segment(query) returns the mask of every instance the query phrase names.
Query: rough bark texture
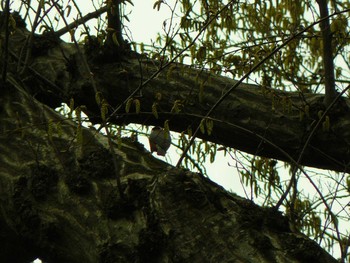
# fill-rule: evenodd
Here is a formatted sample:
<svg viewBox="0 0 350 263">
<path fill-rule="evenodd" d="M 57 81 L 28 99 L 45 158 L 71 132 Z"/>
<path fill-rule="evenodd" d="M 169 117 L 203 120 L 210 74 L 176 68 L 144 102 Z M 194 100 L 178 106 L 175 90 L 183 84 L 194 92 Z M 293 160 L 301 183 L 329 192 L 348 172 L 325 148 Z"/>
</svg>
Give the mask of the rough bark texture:
<svg viewBox="0 0 350 263">
<path fill-rule="evenodd" d="M 256 206 L 251 202 L 232 194 L 198 174 L 174 168 L 154 158 L 141 145 L 125 140 L 121 147 L 115 146 L 118 174 L 121 178 L 125 199 L 121 199 L 117 190 L 112 158 L 107 146 L 106 138 L 92 130 L 83 129 L 83 142 L 78 143 L 75 138 L 75 125 L 35 100 L 23 90 L 20 84 L 10 77 L 9 84 L 1 87 L 1 136 L 0 175 L 1 239 L 0 262 L 28 262 L 38 256 L 49 263 L 63 262 L 215 262 L 337 262 L 314 242 L 301 234 L 291 233 L 287 220 L 279 212 Z M 53 129 L 48 133 L 49 122 L 61 123 L 61 131 Z"/>
<path fill-rule="evenodd" d="M 303 235 L 291 232 L 285 218 L 275 211 L 259 207 L 248 201 L 229 193 L 200 175 L 174 168 L 154 158 L 138 143 L 125 139 L 121 145 L 115 144 L 115 155 L 111 154 L 107 139 L 94 130 L 83 129 L 81 138 L 77 139 L 77 125 L 48 108 L 74 96 L 75 101 L 86 105 L 89 116 L 98 121 L 99 114 L 94 102 L 94 94 L 78 57 L 70 45 L 62 44 L 60 48 L 48 51 L 42 47 L 35 50 L 42 56 L 33 53 L 31 64 L 46 80 L 28 68 L 22 76 L 16 74 L 17 65 L 15 59 L 9 62 L 8 83 L 1 83 L 0 120 L 1 125 L 0 142 L 0 262 L 28 262 L 38 256 L 50 263 L 61 262 L 273 262 L 337 262 L 314 242 Z M 242 149 L 279 157 L 280 153 L 265 143 L 258 147 L 262 140 L 254 137 L 254 133 L 262 133 L 267 138 L 276 140 L 286 149 L 297 151 L 295 139 L 300 144 L 309 121 L 299 122 L 291 115 L 283 114 L 277 109 L 271 110 L 271 94 L 257 87 L 242 85 L 218 111 L 212 137 L 205 138 L 230 146 L 239 145 Z M 139 122 L 152 125 L 169 117 L 172 129 L 179 131 L 197 123 L 196 116 L 204 113 L 221 93 L 234 82 L 204 73 L 199 76 L 200 81 L 206 79 L 203 101 L 199 104 L 197 75 L 199 71 L 178 65 L 170 71 L 161 74 L 144 89 L 141 101 L 142 114 L 120 114 L 114 121 Z M 92 70 L 98 87 L 111 105 L 118 105 L 140 82 L 140 67 L 144 80 L 156 67 L 150 61 L 139 64 L 131 60 L 126 62 L 92 65 Z M 11 45 L 13 54 L 20 54 L 20 45 L 26 32 L 17 30 L 12 36 Z M 163 93 L 159 104 L 160 120 L 153 119 L 149 112 L 156 92 Z M 169 115 L 172 104 L 177 99 L 184 100 L 186 106 L 180 114 Z M 125 199 L 121 199 L 116 186 L 117 174 L 121 179 Z M 332 134 L 320 132 L 315 140 L 334 138 L 333 144 L 337 142 Z M 252 131 L 247 134 L 235 125 L 240 125 Z M 326 153 L 333 156 L 339 149 Z M 319 98 L 310 96 L 310 103 Z"/>
<path fill-rule="evenodd" d="M 215 111 L 211 117 L 215 123 L 211 135 L 199 133 L 197 137 L 253 154 L 288 161 L 292 158 L 297 160 L 308 136 L 318 122 L 320 114 L 325 110 L 323 103 L 323 95 L 283 92 L 255 85 L 241 84 L 232 93 Z M 98 54 L 98 49 L 90 49 L 86 55 L 89 59 L 91 72 L 86 72 L 81 56 L 72 43 L 53 44 L 44 38 L 39 38 L 36 44 L 41 45 L 36 49 L 39 53 L 32 61 L 31 68 L 47 79 L 42 80 L 30 70 L 23 80 L 27 89 L 46 105 L 57 106 L 63 101 L 68 102 L 72 97 L 79 104 L 87 106 L 86 112 L 93 122 L 100 122 L 100 111 L 96 104 L 95 93 L 89 76 L 92 74 L 98 90 L 112 107 L 111 111 L 126 101 L 127 97 L 159 69 L 160 64 L 144 58 L 133 58 L 120 62 L 108 62 L 111 58 Z M 179 132 L 187 132 L 188 128 L 195 130 L 201 119 L 227 89 L 234 85 L 237 81 L 224 77 L 218 76 L 209 72 L 177 64 L 173 64 L 158 74 L 142 88 L 142 92 L 133 97 L 139 100 L 141 105 L 140 113 L 136 115 L 134 105 L 127 114 L 123 105 L 110 121 L 116 123 L 139 123 L 147 125 L 163 125 L 165 120 L 169 120 L 171 130 Z M 347 172 L 350 159 L 350 113 L 347 105 L 348 99 L 342 98 L 328 114 L 330 121 L 330 129 L 322 129 L 322 122 L 303 154 L 302 165 Z M 19 54 L 24 40 L 23 33 L 13 36 L 12 46 L 15 53 Z M 170 112 L 176 103 L 183 105 L 177 114 Z M 152 106 L 157 103 L 158 120 L 152 115 Z M 53 48 L 46 47 L 44 43 L 49 43 Z M 47 83 L 54 83 L 54 86 Z"/>
</svg>

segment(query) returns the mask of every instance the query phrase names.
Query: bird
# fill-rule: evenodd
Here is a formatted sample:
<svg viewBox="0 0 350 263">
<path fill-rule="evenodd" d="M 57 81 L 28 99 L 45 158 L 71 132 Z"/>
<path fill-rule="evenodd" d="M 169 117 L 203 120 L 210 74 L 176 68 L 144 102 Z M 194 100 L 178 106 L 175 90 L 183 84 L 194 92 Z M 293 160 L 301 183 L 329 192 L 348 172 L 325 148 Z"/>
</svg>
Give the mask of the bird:
<svg viewBox="0 0 350 263">
<path fill-rule="evenodd" d="M 157 152 L 157 155 L 161 156 L 165 156 L 165 155 L 171 144 L 171 139 L 169 131 L 165 131 L 162 127 L 157 126 L 153 127 L 149 136 L 149 141 L 151 153 L 156 152 Z"/>
</svg>

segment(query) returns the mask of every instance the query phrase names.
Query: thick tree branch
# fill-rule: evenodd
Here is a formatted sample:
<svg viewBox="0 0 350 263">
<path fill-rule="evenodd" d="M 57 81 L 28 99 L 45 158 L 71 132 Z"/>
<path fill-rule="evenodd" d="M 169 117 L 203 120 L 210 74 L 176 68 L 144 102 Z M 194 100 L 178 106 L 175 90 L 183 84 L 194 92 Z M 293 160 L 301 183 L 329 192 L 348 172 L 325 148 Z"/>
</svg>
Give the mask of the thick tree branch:
<svg viewBox="0 0 350 263">
<path fill-rule="evenodd" d="M 0 86 L 2 92 L 0 118 L 2 123 L 0 137 L 0 184 L 0 233 L 3 243 L 0 255 L 0 262 L 29 262 L 38 257 L 49 263 L 68 262 L 74 263 L 87 262 L 202 262 L 203 258 L 213 262 L 224 262 L 239 261 L 256 263 L 265 262 L 309 262 L 332 263 L 338 262 L 304 235 L 290 231 L 287 218 L 272 209 L 258 207 L 250 201 L 229 193 L 203 176 L 175 168 L 154 158 L 138 144 L 125 139 L 114 153 L 108 152 L 106 137 L 84 128 L 78 141 L 76 124 L 38 102 L 23 89 L 22 82 L 15 76 L 10 75 L 8 87 Z M 121 199 L 117 192 L 113 163 L 113 157 L 117 160 L 126 199 Z M 48 123 L 59 124 L 62 130 L 48 129 Z"/>
<path fill-rule="evenodd" d="M 250 153 L 282 160 L 290 161 L 278 148 L 289 154 L 292 158 L 297 159 L 308 135 L 319 118 L 319 112 L 325 109 L 323 102 L 324 96 L 315 94 L 304 94 L 302 98 L 299 93 L 289 93 L 260 87 L 256 85 L 242 84 L 214 111 L 211 117 L 214 121 L 214 128 L 212 134 L 198 134 L 200 138 Z M 138 98 L 141 104 L 140 114 L 126 113 L 123 107 L 111 121 L 118 124 L 134 122 L 149 125 L 163 125 L 165 120 L 169 120 L 171 130 L 179 132 L 186 132 L 188 128 L 195 129 L 207 112 L 226 91 L 237 82 L 233 80 L 179 64 L 175 64 L 162 72 L 143 88 L 143 96 Z M 26 80 L 29 89 L 49 105 L 54 101 L 68 101 L 73 97 L 76 102 L 86 106 L 89 117 L 95 122 L 100 122 L 100 111 L 96 105 L 94 92 L 91 84 L 82 69 L 80 58 L 72 45 L 62 43 L 51 56 L 35 58 L 31 66 L 42 74 L 46 79 L 61 87 L 61 92 L 51 92 L 44 82 L 38 82 L 37 76 L 27 75 Z M 318 129 L 305 151 L 301 164 L 321 168 L 342 171 L 349 171 L 350 155 L 348 151 L 350 140 L 350 116 L 344 99 L 344 103 L 340 103 L 329 114 L 330 125 L 329 129 Z M 130 58 L 127 62 L 98 64 L 91 62 L 91 73 L 96 81 L 98 90 L 113 108 L 117 108 L 120 104 L 125 103 L 125 99 L 147 79 L 158 70 L 157 62 L 147 60 L 140 62 L 136 59 Z M 11 46 L 15 48 L 21 45 L 21 38 L 14 34 Z M 176 114 L 171 112 L 175 104 L 180 104 L 181 111 Z M 158 120 L 151 114 L 153 105 L 157 105 Z M 37 82 L 34 86 L 32 81 Z"/>
</svg>

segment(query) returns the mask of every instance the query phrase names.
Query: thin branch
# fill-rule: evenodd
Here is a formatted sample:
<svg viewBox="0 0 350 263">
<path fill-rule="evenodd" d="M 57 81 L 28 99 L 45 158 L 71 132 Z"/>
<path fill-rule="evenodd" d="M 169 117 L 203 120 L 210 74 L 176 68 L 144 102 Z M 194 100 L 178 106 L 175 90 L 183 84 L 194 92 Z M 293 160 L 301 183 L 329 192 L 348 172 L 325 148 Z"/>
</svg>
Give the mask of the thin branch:
<svg viewBox="0 0 350 263">
<path fill-rule="evenodd" d="M 40 4 L 39 3 L 37 9 L 35 13 L 36 13 L 32 28 L 28 41 L 26 41 L 26 43 L 23 47 L 23 51 L 25 52 L 25 56 L 23 66 L 19 73 L 20 75 L 23 74 L 27 67 L 30 57 L 31 53 L 31 49 L 34 41 L 34 34 L 37 27 L 41 12 L 42 8 L 42 5 Z"/>
<path fill-rule="evenodd" d="M 83 15 L 77 3 L 75 3 L 77 2 L 73 0 L 72 2 L 78 13 L 81 19 L 83 16 Z M 85 30 L 89 40 L 90 38 L 91 40 L 91 37 L 89 33 L 89 28 L 85 25 L 87 24 L 83 23 L 83 26 Z"/>
<path fill-rule="evenodd" d="M 107 6 L 105 6 L 93 12 L 89 13 L 83 17 L 82 17 L 67 25 L 63 28 L 55 32 L 55 35 L 59 37 L 63 35 L 73 29 L 79 26 L 80 25 L 85 23 L 91 19 L 99 17 L 99 16 L 107 11 Z"/>
</svg>

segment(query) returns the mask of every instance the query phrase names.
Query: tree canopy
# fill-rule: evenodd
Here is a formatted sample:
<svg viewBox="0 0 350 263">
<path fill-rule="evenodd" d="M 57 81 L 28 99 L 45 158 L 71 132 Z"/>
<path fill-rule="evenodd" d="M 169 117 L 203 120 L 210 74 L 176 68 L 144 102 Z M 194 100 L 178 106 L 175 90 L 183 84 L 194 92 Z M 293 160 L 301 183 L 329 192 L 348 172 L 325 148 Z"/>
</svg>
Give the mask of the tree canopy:
<svg viewBox="0 0 350 263">
<path fill-rule="evenodd" d="M 348 229 L 350 181 L 349 172 L 350 155 L 349 70 L 349 27 L 348 20 L 350 5 L 349 1 L 217 1 L 213 0 L 193 1 L 152 1 L 153 8 L 161 12 L 166 9 L 170 15 L 163 23 L 163 31 L 150 43 L 136 43 L 128 26 L 134 22 L 128 18 L 136 2 L 128 0 L 93 1 L 93 10 L 83 10 L 84 2 L 75 0 L 63 1 L 8 1 L 2 1 L 1 28 L 1 68 L 3 135 L 3 163 L 9 167 L 4 174 L 22 170 L 7 160 L 21 159 L 32 179 L 18 179 L 11 187 L 6 183 L 6 187 L 13 188 L 14 206 L 24 218 L 29 205 L 20 204 L 28 192 L 34 200 L 50 199 L 48 191 L 59 188 L 57 196 L 73 192 L 80 195 L 99 190 L 92 207 L 105 206 L 109 217 L 115 220 L 120 217 L 114 213 L 137 212 L 140 205 L 147 209 L 147 226 L 158 234 L 153 237 L 144 232 L 137 247 L 140 254 L 151 251 L 149 257 L 153 258 L 156 249 L 165 249 L 160 241 L 173 234 L 163 229 L 164 225 L 154 218 L 153 208 L 160 214 L 163 209 L 176 210 L 169 202 L 179 190 L 179 180 L 186 185 L 197 208 L 209 202 L 219 211 L 232 211 L 216 199 L 213 188 L 192 178 L 193 174 L 175 179 L 161 176 L 159 180 L 138 173 L 153 163 L 147 172 L 170 170 L 168 165 L 151 161 L 144 148 L 136 141 L 150 131 L 149 126 L 162 126 L 165 130 L 179 133 L 173 143 L 182 152 L 176 167 L 187 168 L 205 175 L 205 161 L 215 162 L 218 153 L 225 153 L 230 163 L 236 167 L 237 177 L 248 197 L 267 209 L 267 218 L 281 210 L 288 219 L 288 226 L 294 233 L 304 233 L 343 262 L 349 262 L 350 233 Z M 113 194 L 120 196 L 118 203 L 107 195 L 100 194 L 105 182 L 88 183 L 86 178 L 105 178 L 110 176 L 96 160 L 108 159 L 109 154 L 116 155 L 103 165 L 115 171 Z M 69 189 L 65 188 L 57 174 L 74 164 L 79 162 L 78 177 L 66 176 L 64 180 Z M 69 141 L 76 145 L 70 158 L 64 155 L 62 145 Z M 76 238 L 72 233 L 68 238 L 72 243 L 81 236 L 84 248 L 91 245 L 80 231 Z M 45 179 L 45 187 L 37 188 L 35 192 L 26 188 L 41 183 L 43 174 L 50 174 L 50 179 Z M 111 256 L 112 247 L 108 244 L 100 244 L 105 252 L 100 258 Z M 59 168 L 57 171 L 40 161 L 50 157 Z M 124 255 L 114 255 L 127 260 L 135 260 L 135 255 L 129 249 Z M 25 231 L 30 224 L 38 224 L 37 217 L 25 219 Z M 21 142 L 32 152 L 19 155 Z M 86 198 L 78 211 L 88 210 L 89 204 Z M 44 231 L 57 233 L 58 229 L 48 224 Z M 152 201 L 151 205 L 135 195 L 139 190 L 143 197 Z M 97 147 L 108 148 L 109 152 L 96 153 Z M 265 235 L 276 241 L 275 235 L 264 230 Z M 279 229 L 287 229 L 286 225 L 278 220 Z M 169 192 L 169 196 L 160 194 L 159 188 Z M 136 128 L 127 124 L 140 124 L 144 129 Z M 9 140 L 9 134 L 23 137 Z M 65 34 L 69 34 L 69 41 L 60 39 Z M 6 228 L 16 241 L 17 234 Z M 169 190 L 167 184 L 172 184 L 177 191 Z M 31 103 L 31 97 L 43 104 Z M 300 255 L 296 251 L 298 262 L 303 262 Z M 100 228 L 101 237 L 108 232 Z M 122 143 L 129 151 L 121 151 Z M 242 201 L 243 206 L 256 207 Z M 333 262 L 327 255 L 324 262 Z M 234 219 L 242 223 L 247 218 Z M 6 216 L 0 222 L 6 226 Z M 174 238 L 173 245 L 181 247 Z M 137 242 L 130 236 L 130 244 Z M 153 184 L 160 187 L 149 190 Z M 200 247 L 196 242 L 191 249 Z M 46 209 L 59 209 L 48 205 Z M 182 224 L 178 222 L 168 229 Z M 226 228 L 233 232 L 237 228 Z M 51 151 L 58 153 L 54 158 Z M 181 203 L 183 209 L 188 204 Z M 164 218 L 173 216 L 169 213 Z"/>
</svg>

